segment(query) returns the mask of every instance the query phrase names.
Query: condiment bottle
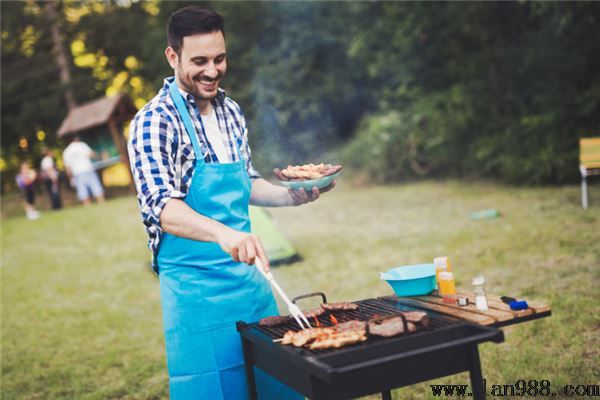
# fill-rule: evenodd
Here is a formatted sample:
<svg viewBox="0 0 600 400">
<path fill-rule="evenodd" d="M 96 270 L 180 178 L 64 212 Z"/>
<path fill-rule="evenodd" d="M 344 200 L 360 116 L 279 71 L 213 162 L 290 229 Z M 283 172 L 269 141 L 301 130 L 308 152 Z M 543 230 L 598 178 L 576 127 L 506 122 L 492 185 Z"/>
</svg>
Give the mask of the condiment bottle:
<svg viewBox="0 0 600 400">
<path fill-rule="evenodd" d="M 439 294 L 443 296 L 450 295 L 456 295 L 455 282 L 454 277 L 452 272 L 443 271 L 439 273 Z"/>
<path fill-rule="evenodd" d="M 440 286 L 439 272 L 451 272 L 451 267 L 450 262 L 448 257 L 435 257 L 434 260 L 435 269 L 436 277 L 436 282 L 438 286 L 438 290 Z"/>
<path fill-rule="evenodd" d="M 473 278 L 472 282 L 473 286 L 473 291 L 475 298 L 475 305 L 478 310 L 483 311 L 487 311 L 488 307 L 486 295 L 484 286 L 486 282 L 482 276 L 478 276 Z"/>
</svg>

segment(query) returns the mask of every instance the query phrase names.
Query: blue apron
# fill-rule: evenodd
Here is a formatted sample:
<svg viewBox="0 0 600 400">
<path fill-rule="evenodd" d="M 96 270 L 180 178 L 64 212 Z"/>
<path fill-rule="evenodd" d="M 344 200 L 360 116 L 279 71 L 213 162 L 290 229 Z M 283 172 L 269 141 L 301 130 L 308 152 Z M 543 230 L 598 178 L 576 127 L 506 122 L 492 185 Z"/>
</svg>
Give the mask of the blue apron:
<svg viewBox="0 0 600 400">
<path fill-rule="evenodd" d="M 236 320 L 253 321 L 279 313 L 268 283 L 255 267 L 235 261 L 215 243 L 195 241 L 164 233 L 157 255 L 171 400 L 195 400 L 244 399 L 248 397 L 240 338 L 235 326 Z M 195 211 L 239 231 L 250 232 L 250 221 L 248 213 L 251 184 L 243 159 L 232 163 L 205 163 L 190 115 L 175 82 L 170 84 L 170 92 L 193 145 L 196 158 L 196 164 L 185 203 Z M 297 399 L 304 398 L 260 370 L 255 369 L 259 399 Z"/>
</svg>

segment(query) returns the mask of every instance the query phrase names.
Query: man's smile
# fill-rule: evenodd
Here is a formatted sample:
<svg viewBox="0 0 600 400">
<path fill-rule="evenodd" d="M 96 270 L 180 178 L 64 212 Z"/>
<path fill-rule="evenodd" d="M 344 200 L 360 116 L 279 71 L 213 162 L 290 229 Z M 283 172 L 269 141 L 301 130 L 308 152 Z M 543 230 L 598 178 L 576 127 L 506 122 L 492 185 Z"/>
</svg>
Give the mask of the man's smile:
<svg viewBox="0 0 600 400">
<path fill-rule="evenodd" d="M 214 89 L 218 84 L 220 80 L 220 77 L 215 78 L 213 79 L 205 77 L 199 77 L 192 79 L 196 82 L 200 84 L 208 89 Z"/>
</svg>

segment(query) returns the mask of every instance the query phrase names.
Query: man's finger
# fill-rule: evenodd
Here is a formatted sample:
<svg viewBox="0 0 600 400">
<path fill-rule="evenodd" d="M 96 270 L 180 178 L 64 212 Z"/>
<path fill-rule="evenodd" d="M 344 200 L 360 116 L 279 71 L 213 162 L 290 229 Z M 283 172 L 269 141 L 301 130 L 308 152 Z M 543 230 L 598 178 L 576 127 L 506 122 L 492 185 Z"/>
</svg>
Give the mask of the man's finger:
<svg viewBox="0 0 600 400">
<path fill-rule="evenodd" d="M 239 261 L 242 262 L 246 262 L 247 260 L 247 255 L 246 246 L 244 242 L 242 242 L 239 246 L 238 244 L 239 257 Z"/>
<path fill-rule="evenodd" d="M 254 264 L 255 263 L 256 251 L 256 246 L 254 241 L 251 240 L 247 241 L 246 246 L 247 259 L 245 262 L 250 265 Z"/>
<path fill-rule="evenodd" d="M 298 197 L 302 202 L 306 201 L 307 194 L 304 188 L 302 188 L 298 190 L 297 189 L 296 193 Z"/>
<path fill-rule="evenodd" d="M 311 201 L 317 200 L 319 198 L 320 194 L 320 192 L 318 188 L 317 187 L 313 187 L 312 192 Z"/>
<path fill-rule="evenodd" d="M 238 249 L 234 247 L 229 252 L 234 261 L 239 261 L 239 258 Z"/>
<path fill-rule="evenodd" d="M 270 269 L 270 264 L 268 258 L 261 242 L 259 238 L 256 237 L 255 240 L 256 245 L 255 247 L 256 251 L 256 255 L 262 262 L 265 271 L 269 271 Z"/>
</svg>

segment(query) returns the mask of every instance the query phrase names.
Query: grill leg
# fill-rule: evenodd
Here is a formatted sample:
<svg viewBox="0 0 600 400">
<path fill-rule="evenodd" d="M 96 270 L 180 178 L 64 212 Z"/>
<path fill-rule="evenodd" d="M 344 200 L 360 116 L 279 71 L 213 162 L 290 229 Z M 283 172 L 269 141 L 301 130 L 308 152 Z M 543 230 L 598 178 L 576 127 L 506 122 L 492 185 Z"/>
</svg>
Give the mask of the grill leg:
<svg viewBox="0 0 600 400">
<path fill-rule="evenodd" d="M 473 395 L 473 399 L 477 400 L 481 400 L 485 399 L 485 391 L 479 356 L 478 349 L 477 345 L 472 345 L 470 351 L 470 369 L 469 369 L 472 391 Z"/>
<path fill-rule="evenodd" d="M 242 346 L 244 361 L 244 365 L 247 385 L 249 398 L 251 400 L 257 400 L 258 398 L 255 378 L 250 347 L 247 340 L 244 338 L 242 338 Z"/>
<path fill-rule="evenodd" d="M 392 400 L 391 393 L 391 391 L 383 391 L 385 392 L 381 392 L 382 400 Z"/>
</svg>

